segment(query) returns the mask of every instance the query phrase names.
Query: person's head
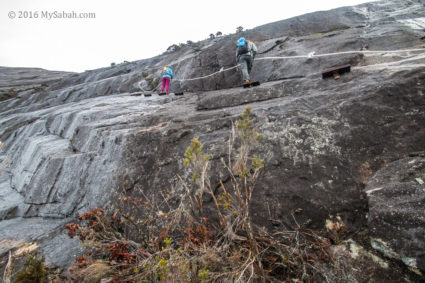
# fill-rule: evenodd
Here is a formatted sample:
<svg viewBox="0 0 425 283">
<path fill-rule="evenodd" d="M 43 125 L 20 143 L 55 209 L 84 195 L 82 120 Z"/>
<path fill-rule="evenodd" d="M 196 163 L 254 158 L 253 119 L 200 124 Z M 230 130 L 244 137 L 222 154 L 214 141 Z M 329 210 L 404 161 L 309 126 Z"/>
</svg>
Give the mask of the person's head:
<svg viewBox="0 0 425 283">
<path fill-rule="evenodd" d="M 169 68 L 167 66 L 164 66 L 163 70 L 165 71 Z"/>
<path fill-rule="evenodd" d="M 243 37 L 242 37 L 238 40 L 237 45 L 240 46 L 244 46 L 245 44 L 246 39 Z"/>
</svg>

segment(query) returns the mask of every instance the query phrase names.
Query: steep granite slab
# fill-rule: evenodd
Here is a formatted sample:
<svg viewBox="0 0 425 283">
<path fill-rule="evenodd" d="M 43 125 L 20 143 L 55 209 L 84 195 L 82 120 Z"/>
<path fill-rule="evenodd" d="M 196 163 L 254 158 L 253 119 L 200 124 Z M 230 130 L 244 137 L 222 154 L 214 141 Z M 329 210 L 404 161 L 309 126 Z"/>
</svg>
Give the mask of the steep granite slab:
<svg viewBox="0 0 425 283">
<path fill-rule="evenodd" d="M 398 259 L 404 262 L 409 267 L 425 271 L 425 212 L 423 208 L 425 199 L 425 158 L 420 156 L 403 159 L 393 162 L 376 173 L 369 181 L 366 188 L 369 204 L 369 213 L 368 224 L 372 234 L 371 242 L 372 246 L 384 254 L 388 257 Z"/>
<path fill-rule="evenodd" d="M 405 157 L 413 151 L 422 150 L 425 138 L 424 65 L 423 51 L 392 52 L 399 48 L 424 48 L 424 31 L 406 23 L 425 14 L 421 1 L 392 0 L 310 14 L 263 26 L 243 33 L 245 37 L 255 41 L 260 51 L 256 58 L 306 55 L 314 50 L 316 55 L 328 53 L 332 55 L 285 59 L 255 60 L 252 77 L 261 81 L 261 86 L 248 90 L 240 88 L 240 71 L 236 68 L 204 79 L 188 81 L 184 79 L 205 76 L 236 64 L 234 57 L 236 34 L 202 42 L 198 46 L 188 45 L 153 58 L 65 76 L 58 80 L 32 78 L 41 84 L 23 88 L 0 102 L 0 138 L 4 143 L 1 160 L 6 160 L 0 186 L 5 197 L 0 201 L 6 215 L 0 241 L 17 238 L 32 222 L 45 224 L 39 235 L 33 235 L 28 239 L 39 241 L 51 264 L 65 265 L 70 263 L 64 254 L 67 248 L 70 254 L 78 250 L 78 245 L 61 232 L 64 223 L 95 206 L 104 206 L 115 200 L 121 189 L 135 196 L 141 186 L 146 194 L 174 187 L 182 189 L 175 174 L 181 173 L 185 181 L 191 181 L 180 160 L 192 137 L 198 137 L 212 156 L 211 163 L 213 182 L 217 184 L 220 178 L 226 185 L 229 177 L 220 165 L 220 158 L 225 157 L 231 125 L 247 104 L 251 105 L 265 137 L 255 153 L 266 159 L 266 169 L 255 193 L 253 212 L 255 224 L 271 229 L 295 228 L 297 224 L 306 228 L 323 229 L 325 220 L 331 215 L 339 214 L 354 236 L 366 228 L 368 206 L 364 186 L 375 172 L 391 162 Z M 157 88 L 159 73 L 163 65 L 171 65 L 177 74 L 171 90 L 183 88 L 186 95 L 146 98 L 140 94 Z M 352 71 L 335 80 L 322 80 L 320 73 L 323 69 L 347 63 L 352 65 Z M 8 89 L 18 85 L 18 81 L 10 81 L 4 87 Z M 9 199 L 16 200 L 12 206 L 3 205 Z M 366 53 L 372 50 L 387 51 L 378 53 Z M 55 262 L 57 254 L 62 254 L 61 259 Z"/>
</svg>

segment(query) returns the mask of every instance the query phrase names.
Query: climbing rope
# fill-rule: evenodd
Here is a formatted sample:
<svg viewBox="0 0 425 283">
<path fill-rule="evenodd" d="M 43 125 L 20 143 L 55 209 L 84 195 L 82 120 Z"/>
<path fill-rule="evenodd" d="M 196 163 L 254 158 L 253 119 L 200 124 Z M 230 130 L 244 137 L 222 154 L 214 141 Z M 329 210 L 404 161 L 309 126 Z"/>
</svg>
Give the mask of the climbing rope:
<svg viewBox="0 0 425 283">
<path fill-rule="evenodd" d="M 417 48 L 415 49 L 392 50 L 380 51 L 371 51 L 367 50 L 359 51 L 347 51 L 331 53 L 319 54 L 315 54 L 315 52 L 312 52 L 307 55 L 288 56 L 268 57 L 255 58 L 254 61 L 267 60 L 291 59 L 304 58 L 309 58 L 322 57 L 340 55 L 346 54 L 373 53 L 401 53 L 415 51 L 425 51 L 425 48 Z M 240 67 L 239 63 L 238 65 L 226 69 L 222 69 L 218 71 L 208 75 L 189 79 L 174 79 L 177 81 L 190 81 L 202 79 L 215 75 L 219 73 L 224 72 Z"/>
<path fill-rule="evenodd" d="M 307 58 L 322 57 L 338 55 L 346 54 L 373 53 L 402 53 L 412 51 L 425 51 L 425 48 L 420 48 L 422 49 L 407 49 L 397 50 L 377 51 L 364 50 L 362 51 L 347 51 L 331 53 L 319 54 L 316 55 L 315 52 L 312 52 L 307 55 L 291 56 L 270 57 L 264 57 L 256 59 L 254 60 L 268 60 L 272 59 L 273 60 L 278 59 L 282 59 L 303 58 Z"/>
<path fill-rule="evenodd" d="M 239 67 L 240 66 L 239 64 L 237 65 L 226 69 L 222 68 L 218 71 L 211 74 L 205 76 L 199 77 L 188 79 L 174 79 L 177 81 L 190 81 L 194 80 L 203 79 L 214 75 L 219 73 L 231 70 Z"/>
<path fill-rule="evenodd" d="M 414 48 L 412 49 L 391 50 L 375 51 L 371 50 L 353 51 L 346 51 L 331 53 L 315 54 L 315 52 L 311 52 L 307 55 L 287 56 L 267 57 L 255 58 L 254 61 L 267 60 L 279 60 L 286 59 L 309 58 L 322 57 L 349 54 L 370 54 L 397 53 L 425 51 L 425 48 Z M 224 72 L 240 67 L 238 63 L 237 65 L 230 67 L 226 69 L 222 68 L 218 71 L 208 75 L 187 79 L 174 79 L 174 81 L 181 81 L 179 82 L 199 80 L 210 77 L 220 73 Z M 139 81 L 138 87 L 144 92 L 144 90 L 141 86 Z"/>
</svg>

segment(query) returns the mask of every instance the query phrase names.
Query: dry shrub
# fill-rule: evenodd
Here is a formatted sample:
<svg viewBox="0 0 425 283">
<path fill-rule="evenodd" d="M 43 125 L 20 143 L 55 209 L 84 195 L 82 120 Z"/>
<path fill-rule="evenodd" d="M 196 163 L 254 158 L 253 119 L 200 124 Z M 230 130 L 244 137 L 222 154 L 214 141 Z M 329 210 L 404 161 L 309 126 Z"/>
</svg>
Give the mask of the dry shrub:
<svg viewBox="0 0 425 283">
<path fill-rule="evenodd" d="M 210 155 L 203 153 L 202 143 L 197 139 L 192 140 L 184 155 L 184 165 L 191 170 L 193 184 L 188 184 L 179 176 L 184 192 L 177 193 L 175 187 L 166 192 L 158 192 L 147 198 L 140 189 L 143 200 L 123 195 L 119 202 L 120 206 L 114 210 L 107 211 L 96 208 L 82 215 L 79 223 L 69 223 L 65 227 L 71 237 L 77 236 L 89 250 L 86 254 L 79 257 L 71 272 L 75 276 L 89 277 L 98 280 L 102 277 L 110 277 L 110 282 L 269 282 L 274 280 L 312 282 L 318 278 L 323 278 L 313 265 L 319 261 L 329 264 L 332 260 L 329 254 L 330 241 L 298 226 L 295 231 L 282 230 L 272 234 L 255 226 L 251 220 L 250 204 L 255 186 L 264 166 L 264 161 L 256 156 L 251 156 L 251 152 L 262 137 L 251 118 L 251 108 L 247 107 L 232 129 L 228 147 L 228 160 L 221 163 L 231 178 L 226 184 L 220 182 L 220 190 L 211 184 L 209 173 Z M 211 196 L 218 221 L 210 221 L 211 214 L 204 211 L 204 195 Z M 103 260 L 102 264 L 95 260 Z"/>
<path fill-rule="evenodd" d="M 102 262 L 94 262 L 89 265 L 80 269 L 77 269 L 74 273 L 74 279 L 75 281 L 86 282 L 97 283 L 101 282 L 101 279 L 106 278 L 114 274 L 114 270 L 113 269 L 108 263 Z"/>
<path fill-rule="evenodd" d="M 37 252 L 33 252 L 28 254 L 24 263 L 24 268 L 17 273 L 14 278 L 14 282 L 21 283 L 26 283 L 30 282 L 37 283 L 42 283 L 46 281 L 49 272 L 47 268 L 44 263 L 44 257 L 40 258 L 37 257 Z"/>
</svg>

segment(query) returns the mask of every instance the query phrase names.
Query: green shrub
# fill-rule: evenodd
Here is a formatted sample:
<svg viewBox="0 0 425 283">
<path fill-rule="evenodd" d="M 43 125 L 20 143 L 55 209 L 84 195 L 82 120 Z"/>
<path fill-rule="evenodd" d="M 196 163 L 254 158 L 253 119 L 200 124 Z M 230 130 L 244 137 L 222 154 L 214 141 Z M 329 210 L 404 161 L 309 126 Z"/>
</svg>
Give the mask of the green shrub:
<svg viewBox="0 0 425 283">
<path fill-rule="evenodd" d="M 96 208 L 79 216 L 80 224 L 70 223 L 65 226 L 70 237 L 78 236 L 85 246 L 94 252 L 79 257 L 73 274 L 79 281 L 86 277 L 79 270 L 86 270 L 100 258 L 110 269 L 106 269 L 113 282 L 268 282 L 301 278 L 306 282 L 312 282 L 321 276 L 312 263 L 319 261 L 327 263 L 331 261 L 328 251 L 329 243 L 326 239 L 317 237 L 310 231 L 304 232 L 299 225 L 295 231 L 281 230 L 273 234 L 262 228 L 255 226 L 251 218 L 251 202 L 256 184 L 265 165 L 265 161 L 252 153 L 262 136 L 255 124 L 251 109 L 247 107 L 236 122 L 232 126 L 228 144 L 229 148 L 227 161 L 220 160 L 229 177 L 225 183 L 211 184 L 210 169 L 211 156 L 203 152 L 204 148 L 198 138 L 192 139 L 184 154 L 183 164 L 192 173 L 192 181 L 185 182 L 181 176 L 177 175 L 182 185 L 183 192 L 173 187 L 167 191 L 154 191 L 148 198 L 141 187 L 139 192 L 144 199 L 127 196 L 120 197 L 118 206 L 109 212 Z M 205 200 L 204 194 L 208 195 L 212 201 L 207 214 L 204 204 Z M 131 239 L 130 235 L 137 235 L 140 240 Z"/>
<path fill-rule="evenodd" d="M 44 263 L 44 257 L 40 258 L 37 258 L 37 253 L 35 252 L 27 255 L 27 257 L 24 263 L 24 268 L 15 275 L 15 282 L 20 283 L 39 283 L 46 282 L 48 274 L 48 270 Z"/>
</svg>

